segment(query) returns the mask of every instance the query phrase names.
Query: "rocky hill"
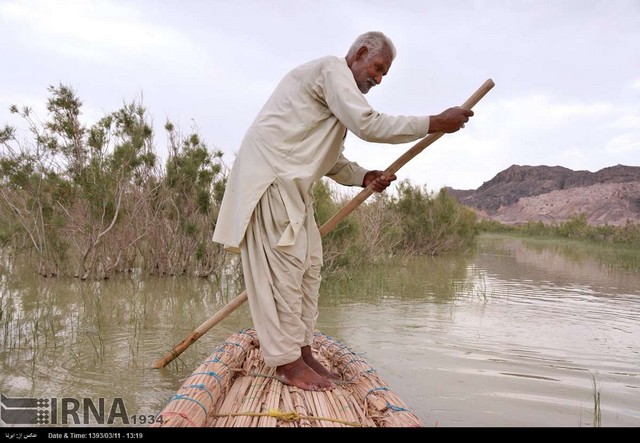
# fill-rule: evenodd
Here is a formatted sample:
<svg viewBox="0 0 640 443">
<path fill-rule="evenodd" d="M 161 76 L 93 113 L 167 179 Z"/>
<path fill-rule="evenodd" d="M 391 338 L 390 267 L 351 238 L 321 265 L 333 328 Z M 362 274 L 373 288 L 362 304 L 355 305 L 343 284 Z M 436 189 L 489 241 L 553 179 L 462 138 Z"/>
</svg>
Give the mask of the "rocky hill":
<svg viewBox="0 0 640 443">
<path fill-rule="evenodd" d="M 506 224 L 517 224 L 540 220 L 546 223 L 558 223 L 580 214 L 585 214 L 590 225 L 624 225 L 628 221 L 640 224 L 640 167 L 619 165 L 602 169 L 596 172 L 584 171 L 575 171 L 559 166 L 526 166 L 512 165 L 475 190 L 459 190 L 447 188 L 447 192 L 458 199 L 461 203 L 475 210 L 480 217 L 496 220 Z"/>
</svg>

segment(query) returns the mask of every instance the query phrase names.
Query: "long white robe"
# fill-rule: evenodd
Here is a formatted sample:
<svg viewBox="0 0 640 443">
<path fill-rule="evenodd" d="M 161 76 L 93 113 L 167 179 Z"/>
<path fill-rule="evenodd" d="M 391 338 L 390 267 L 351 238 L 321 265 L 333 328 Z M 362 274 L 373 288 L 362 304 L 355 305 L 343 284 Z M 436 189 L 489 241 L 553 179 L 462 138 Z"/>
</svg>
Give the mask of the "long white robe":
<svg viewBox="0 0 640 443">
<path fill-rule="evenodd" d="M 289 72 L 278 85 L 246 133 L 229 175 L 213 237 L 214 241 L 224 244 L 227 250 L 241 253 L 251 315 L 260 340 L 266 364 L 279 367 L 300 357 L 300 347 L 311 344 L 316 319 L 322 250 L 320 235 L 313 216 L 311 189 L 313 183 L 322 177 L 327 176 L 344 185 L 361 186 L 367 170 L 343 156 L 344 142 L 347 129 L 364 140 L 383 143 L 405 143 L 427 136 L 430 119 L 426 116 L 391 116 L 373 110 L 357 87 L 353 75 L 344 58 L 326 56 L 300 66 Z"/>
</svg>

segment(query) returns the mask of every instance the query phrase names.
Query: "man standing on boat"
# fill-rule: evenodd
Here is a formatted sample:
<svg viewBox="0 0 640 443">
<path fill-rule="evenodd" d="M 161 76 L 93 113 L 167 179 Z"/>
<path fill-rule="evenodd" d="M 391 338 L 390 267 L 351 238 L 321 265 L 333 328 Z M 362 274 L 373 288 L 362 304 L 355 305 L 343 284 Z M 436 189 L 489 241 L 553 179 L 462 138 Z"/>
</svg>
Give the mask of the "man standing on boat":
<svg viewBox="0 0 640 443">
<path fill-rule="evenodd" d="M 414 141 L 431 133 L 458 131 L 474 112 L 454 107 L 432 116 L 392 116 L 373 110 L 363 95 L 380 83 L 392 64 L 397 51 L 390 39 L 380 32 L 368 32 L 357 38 L 344 58 L 327 56 L 311 61 L 292 70 L 282 79 L 246 133 L 229 175 L 213 238 L 228 250 L 240 252 L 250 311 L 267 365 L 275 367 L 278 378 L 285 383 L 307 390 L 326 390 L 334 388 L 338 378 L 313 357 L 311 348 L 318 312 L 318 295 L 323 260 L 321 238 L 314 216 L 311 190 L 313 183 L 325 176 L 345 186 L 370 186 L 377 192 L 384 191 L 397 176 L 384 176 L 383 171 L 366 169 L 342 155 L 347 129 L 360 138 L 370 142 L 396 144 Z"/>
</svg>

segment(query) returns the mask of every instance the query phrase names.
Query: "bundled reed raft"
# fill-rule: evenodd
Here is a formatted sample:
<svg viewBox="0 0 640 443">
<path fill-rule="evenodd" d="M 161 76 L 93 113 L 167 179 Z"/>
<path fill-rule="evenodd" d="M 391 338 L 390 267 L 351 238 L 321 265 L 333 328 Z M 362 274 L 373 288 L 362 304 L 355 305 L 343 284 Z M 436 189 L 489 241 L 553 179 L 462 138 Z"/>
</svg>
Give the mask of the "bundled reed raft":
<svg viewBox="0 0 640 443">
<path fill-rule="evenodd" d="M 185 381 L 176 394 L 171 397 L 152 427 L 422 427 L 421 422 L 379 376 L 366 360 L 339 341 L 321 333 L 316 333 L 312 347 L 315 357 L 332 371 L 341 374 L 343 379 L 332 391 L 308 391 L 283 384 L 275 376 L 274 368 L 267 367 L 264 362 L 255 330 L 245 329 L 232 335 L 219 346 Z"/>
</svg>

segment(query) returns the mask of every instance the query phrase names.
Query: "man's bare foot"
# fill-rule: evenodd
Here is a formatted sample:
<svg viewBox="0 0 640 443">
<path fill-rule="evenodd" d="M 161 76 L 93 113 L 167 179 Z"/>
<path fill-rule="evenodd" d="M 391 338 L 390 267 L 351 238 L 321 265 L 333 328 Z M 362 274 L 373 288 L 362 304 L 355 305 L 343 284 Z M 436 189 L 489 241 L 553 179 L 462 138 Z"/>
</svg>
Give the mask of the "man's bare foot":
<svg viewBox="0 0 640 443">
<path fill-rule="evenodd" d="M 322 391 L 333 390 L 337 386 L 329 380 L 319 375 L 310 367 L 306 364 L 302 357 L 293 362 L 280 366 L 276 367 L 276 375 L 280 381 L 288 385 L 295 386 L 303 390 Z"/>
<path fill-rule="evenodd" d="M 341 376 L 338 374 L 330 371 L 323 365 L 314 357 L 310 346 L 305 346 L 301 348 L 302 358 L 307 365 L 312 369 L 319 375 L 329 380 L 336 381 L 342 380 Z"/>
</svg>

